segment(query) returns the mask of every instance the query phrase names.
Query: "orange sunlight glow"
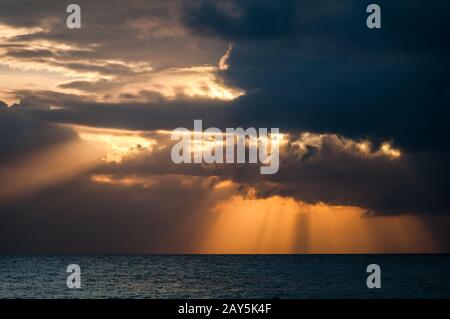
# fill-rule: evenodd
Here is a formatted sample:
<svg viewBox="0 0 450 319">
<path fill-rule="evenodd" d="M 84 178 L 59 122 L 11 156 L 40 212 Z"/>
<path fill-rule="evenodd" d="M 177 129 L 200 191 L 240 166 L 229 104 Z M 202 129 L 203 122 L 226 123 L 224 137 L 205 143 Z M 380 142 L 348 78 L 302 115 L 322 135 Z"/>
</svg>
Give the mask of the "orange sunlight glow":
<svg viewBox="0 0 450 319">
<path fill-rule="evenodd" d="M 27 194 L 69 179 L 100 164 L 101 162 L 101 154 L 98 149 L 83 141 L 77 140 L 48 148 L 25 156 L 16 160 L 8 165 L 0 167 L 0 179 L 9 182 L 0 188 L 0 200 L 8 199 Z"/>
<path fill-rule="evenodd" d="M 95 128 L 82 126 L 67 125 L 78 133 L 79 138 L 72 141 L 43 149 L 23 156 L 0 168 L 0 180 L 8 180 L 8 186 L 0 188 L 0 200 L 12 198 L 16 196 L 33 192 L 77 176 L 81 173 L 105 163 L 120 162 L 127 156 L 132 156 L 143 150 L 150 150 L 157 142 L 145 136 L 140 131 L 133 131 Z M 115 184 L 130 185 L 137 182 L 131 179 L 117 180 L 105 175 L 99 175 L 92 178 L 94 182 Z M 151 185 L 147 180 L 144 184 Z M 137 181 L 142 184 L 142 180 Z"/>
<path fill-rule="evenodd" d="M 140 131 L 135 131 L 116 129 L 109 129 L 88 127 L 84 126 L 72 125 L 70 127 L 76 131 L 81 140 L 95 143 L 104 148 L 105 154 L 103 160 L 108 163 L 121 163 L 125 156 L 136 154 L 143 150 L 152 150 L 152 147 L 156 145 L 156 141 L 147 137 Z"/>
<path fill-rule="evenodd" d="M 212 221 L 203 242 L 199 246 L 198 253 L 267 254 L 312 253 L 400 253 L 434 252 L 439 251 L 438 245 L 419 219 L 411 215 L 380 217 L 363 217 L 364 210 L 357 207 L 327 205 L 323 203 L 309 204 L 289 198 L 275 196 L 264 199 L 247 198 L 237 195 L 216 205 L 212 210 Z M 230 184 L 222 184 L 220 190 Z"/>
<path fill-rule="evenodd" d="M 127 95 L 134 96 L 139 100 L 139 93 L 143 91 L 148 91 L 157 92 L 168 99 L 172 99 L 181 96 L 200 98 L 205 98 L 223 100 L 232 100 L 244 94 L 244 91 L 225 84 L 217 75 L 218 67 L 206 65 L 204 66 L 178 67 L 169 68 L 146 74 L 137 79 L 130 79 L 129 83 L 123 85 L 114 95 L 121 96 Z"/>
<path fill-rule="evenodd" d="M 98 183 L 114 185 L 129 186 L 135 186 L 137 185 L 146 188 L 148 188 L 156 184 L 156 181 L 151 180 L 147 177 L 131 176 L 127 176 L 119 178 L 113 175 L 103 174 L 98 174 L 90 176 L 92 181 Z"/>
</svg>

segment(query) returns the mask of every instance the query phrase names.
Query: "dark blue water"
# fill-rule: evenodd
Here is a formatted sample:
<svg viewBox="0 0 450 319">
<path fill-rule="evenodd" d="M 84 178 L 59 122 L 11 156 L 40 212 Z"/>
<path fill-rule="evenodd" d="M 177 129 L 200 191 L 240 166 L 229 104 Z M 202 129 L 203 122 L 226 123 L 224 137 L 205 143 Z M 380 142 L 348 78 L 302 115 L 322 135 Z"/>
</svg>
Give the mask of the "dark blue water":
<svg viewBox="0 0 450 319">
<path fill-rule="evenodd" d="M 0 298 L 450 298 L 450 255 L 163 255 L 117 256 L 100 255 L 84 256 L 73 255 L 47 256 L 42 255 L 24 256 L 0 255 Z M 368 289 L 366 285 L 366 266 L 372 263 L 381 265 L 382 289 Z M 66 288 L 66 266 L 74 263 L 81 267 L 81 289 L 73 290 Z"/>
</svg>

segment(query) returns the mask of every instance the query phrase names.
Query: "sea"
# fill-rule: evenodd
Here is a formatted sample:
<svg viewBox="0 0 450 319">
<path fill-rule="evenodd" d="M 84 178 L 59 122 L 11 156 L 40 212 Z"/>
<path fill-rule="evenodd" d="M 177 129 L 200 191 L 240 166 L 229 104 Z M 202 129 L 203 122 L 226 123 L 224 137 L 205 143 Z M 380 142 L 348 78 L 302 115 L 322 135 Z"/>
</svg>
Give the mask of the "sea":
<svg viewBox="0 0 450 319">
<path fill-rule="evenodd" d="M 439 298 L 450 298 L 450 255 L 380 255 L 369 255 L 0 255 L 0 298 L 97 298 L 226 298 L 278 298 L 282 299 L 313 298 L 388 298 L 401 299 L 418 298 L 422 299 Z M 380 266 L 380 275 L 381 288 L 368 289 L 366 282 L 368 275 L 366 267 L 372 263 Z M 69 264 L 80 265 L 81 289 L 69 289 L 66 282 L 71 273 L 66 272 Z"/>
</svg>

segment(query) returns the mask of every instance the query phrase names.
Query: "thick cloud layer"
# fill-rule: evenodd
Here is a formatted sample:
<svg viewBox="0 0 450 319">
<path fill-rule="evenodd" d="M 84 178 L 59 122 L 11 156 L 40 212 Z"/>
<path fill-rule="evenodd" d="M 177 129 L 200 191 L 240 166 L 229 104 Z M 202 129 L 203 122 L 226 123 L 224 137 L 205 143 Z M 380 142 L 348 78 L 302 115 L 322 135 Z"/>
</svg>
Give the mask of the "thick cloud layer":
<svg viewBox="0 0 450 319">
<path fill-rule="evenodd" d="M 83 141 L 75 125 L 126 130 L 157 142 L 159 148 L 146 150 L 115 163 L 97 163 L 58 183 L 8 200 L 0 199 L 1 239 L 15 238 L 17 250 L 27 251 L 36 233 L 31 230 L 33 218 L 50 231 L 40 237 L 42 250 L 51 250 L 52 232 L 74 251 L 89 251 L 89 241 L 104 224 L 104 232 L 96 250 L 113 251 L 113 236 L 123 239 L 135 228 L 153 225 L 154 233 L 143 239 L 144 229 L 127 242 L 139 251 L 144 242 L 157 250 L 172 250 L 180 243 L 170 243 L 171 232 L 164 233 L 179 219 L 187 219 L 198 211 L 204 211 L 203 198 L 217 195 L 211 190 L 218 181 L 231 180 L 239 185 L 238 192 L 264 198 L 277 195 L 306 202 L 362 207 L 370 216 L 412 214 L 423 217 L 449 214 L 449 159 L 450 51 L 450 3 L 443 1 L 377 1 L 382 9 L 382 29 L 370 30 L 365 26 L 369 1 L 314 1 L 148 1 L 81 1 L 82 27 L 79 31 L 65 28 L 66 4 L 53 1 L 4 1 L 0 3 L 0 89 L 0 102 L 0 177 L 9 176 L 17 160 L 30 159 L 39 152 Z M 282 151 L 279 173 L 262 177 L 255 165 L 176 166 L 170 159 L 171 142 L 157 131 L 185 127 L 192 130 L 194 119 L 202 119 L 205 127 L 275 127 L 288 137 Z M 154 180 L 158 187 L 145 188 L 115 181 L 131 176 Z M 85 218 L 77 219 L 77 209 L 93 214 L 91 226 Z M 77 244 L 70 236 L 70 228 L 85 235 Z M 133 211 L 126 226 L 120 222 L 122 211 Z M 197 183 L 194 188 L 179 184 L 180 180 L 192 178 Z M 21 240 L 17 230 L 25 226 L 31 234 Z M 181 248 L 188 250 L 196 245 L 194 238 Z M 93 176 L 110 179 L 107 183 L 93 181 Z M 62 208 L 72 219 L 57 213 Z M 158 245 L 158 237 L 165 237 L 164 245 Z M 371 146 L 363 151 L 358 148 L 370 142 Z M 15 184 L 9 180 L 1 180 L 2 185 Z M 30 219 L 29 211 L 41 214 Z M 301 137 L 307 131 L 314 139 Z M 8 246 L 1 246 L 0 250 L 15 250 Z M 394 148 L 398 156 L 388 155 Z M 76 209 L 69 204 L 81 203 Z"/>
<path fill-rule="evenodd" d="M 450 101 L 449 84 L 450 63 L 448 59 L 450 48 L 447 39 L 450 35 L 450 24 L 447 13 L 450 9 L 450 4 L 440 1 L 433 1 L 425 6 L 413 1 L 379 1 L 382 11 L 382 30 L 370 30 L 365 27 L 365 4 L 358 1 L 310 1 L 306 2 L 288 1 L 267 4 L 263 2 L 231 2 L 232 10 L 223 10 L 221 4 L 206 1 L 193 7 L 186 3 L 183 20 L 195 34 L 220 37 L 227 41 L 235 42 L 234 51 L 229 61 L 232 66 L 226 75 L 227 80 L 251 93 L 237 101 L 238 106 L 235 110 L 235 118 L 258 125 L 276 124 L 287 129 L 299 129 L 334 132 L 350 136 L 370 136 L 394 139 L 398 144 L 409 149 L 435 149 L 448 150 L 448 106 Z M 261 25 L 269 26 L 273 24 L 281 27 L 270 34 Z"/>
</svg>

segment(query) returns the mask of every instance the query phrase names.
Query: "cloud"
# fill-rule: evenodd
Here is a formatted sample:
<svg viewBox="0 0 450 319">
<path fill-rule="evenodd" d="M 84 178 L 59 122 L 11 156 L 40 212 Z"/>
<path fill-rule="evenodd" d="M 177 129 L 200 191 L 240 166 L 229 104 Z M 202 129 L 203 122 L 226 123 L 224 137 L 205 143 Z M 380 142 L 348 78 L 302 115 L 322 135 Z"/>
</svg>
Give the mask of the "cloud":
<svg viewBox="0 0 450 319">
<path fill-rule="evenodd" d="M 213 36 L 217 35 L 225 39 L 235 40 L 240 39 L 250 40 L 272 38 L 287 36 L 291 35 L 296 23 L 297 13 L 294 1 L 267 2 L 261 1 L 249 1 L 244 3 L 235 1 L 227 1 L 219 3 L 208 1 L 197 1 L 193 3 L 188 1 L 184 3 L 181 19 L 182 23 L 198 34 Z"/>
<path fill-rule="evenodd" d="M 0 203 L 0 251 L 27 252 L 37 247 L 45 252 L 170 252 L 189 251 L 197 246 L 209 220 L 209 208 L 236 195 L 236 202 L 261 201 L 253 207 L 278 200 L 313 205 L 351 206 L 366 211 L 366 216 L 414 214 L 430 224 L 430 230 L 439 228 L 433 217 L 449 214 L 449 101 L 449 21 L 444 13 L 450 10 L 449 3 L 434 0 L 426 6 L 418 1 L 381 1 L 383 29 L 372 32 L 365 27 L 366 7 L 359 1 L 251 1 L 197 2 L 135 1 L 81 1 L 83 29 L 71 31 L 65 27 L 65 4 L 43 0 L 38 7 L 27 1 L 3 0 L 0 5 L 0 97 L 13 108 L 0 101 L 0 159 L 2 173 L 19 162 L 28 164 L 26 172 L 45 163 L 35 162 L 36 154 L 74 143 L 93 147 L 103 155 L 74 174 L 44 185 Z M 194 119 L 202 119 L 205 127 L 257 127 L 278 128 L 286 135 L 279 172 L 273 176 L 261 176 L 257 165 L 175 165 L 170 159 L 169 131 L 177 127 L 192 128 Z M 1 175 L 3 185 L 27 185 L 27 178 L 14 184 L 11 175 Z M 74 165 L 76 153 L 64 148 L 67 164 Z M 441 242 L 449 243 L 443 229 L 437 231 Z M 233 184 L 233 191 L 221 185 Z"/>
<path fill-rule="evenodd" d="M 8 106 L 6 103 L 0 100 L 0 111 L 2 110 L 6 110 Z"/>
<path fill-rule="evenodd" d="M 94 182 L 85 174 L 77 178 L 27 197 L 25 201 L 2 204 L 0 212 L 0 248 L 2 252 L 90 253 L 141 253 L 145 252 L 167 253 L 191 252 L 196 249 L 208 222 L 206 212 L 209 206 L 225 195 L 223 191 L 211 191 L 206 178 L 186 179 L 175 176 L 154 176 L 146 187 L 133 183 L 106 183 L 94 178 Z M 78 205 L 67 205 L 74 200 Z"/>
<path fill-rule="evenodd" d="M 163 132 L 135 132 L 67 126 L 81 139 L 87 139 L 91 143 L 110 144 L 112 151 L 130 150 L 118 161 L 105 160 L 72 177 L 22 195 L 19 200 L 0 198 L 0 250 L 7 253 L 33 252 L 38 253 L 167 253 L 196 252 L 212 234 L 228 233 L 238 217 L 235 212 L 229 217 L 226 229 L 222 233 L 216 219 L 219 210 L 222 217 L 238 208 L 234 205 L 240 202 L 241 220 L 245 220 L 245 209 L 249 209 L 255 218 L 257 212 L 250 209 L 271 206 L 280 221 L 292 216 L 305 216 L 288 210 L 286 205 L 298 207 L 303 215 L 309 210 L 332 209 L 333 214 L 345 214 L 347 205 L 359 210 L 366 208 L 370 216 L 375 209 L 377 215 L 383 214 L 414 213 L 422 219 L 439 238 L 440 249 L 448 249 L 449 243 L 444 231 L 431 213 L 447 213 L 442 209 L 444 184 L 448 182 L 447 175 L 438 180 L 446 160 L 437 162 L 435 154 L 425 154 L 415 158 L 393 157 L 381 147 L 367 146 L 367 141 L 355 141 L 333 135 L 305 135 L 292 137 L 284 144 L 281 171 L 269 179 L 259 174 L 257 167 L 192 165 L 175 165 L 170 160 L 170 135 Z M 154 147 L 135 152 L 133 144 L 142 142 L 136 138 L 128 147 L 117 140 L 103 138 L 108 134 L 118 137 L 132 135 L 143 140 L 155 141 Z M 207 242 L 208 252 L 215 252 L 221 244 L 234 242 L 217 238 Z M 270 247 L 256 241 L 260 249 L 269 249 L 278 241 L 274 238 Z M 302 241 L 289 249 L 308 246 L 308 242 Z M 275 202 L 285 203 L 281 206 L 285 211 L 276 211 Z M 80 157 L 78 153 L 66 151 L 66 155 Z M 227 207 L 234 207 L 229 211 L 220 211 Z M 241 224 L 239 233 L 246 231 Z M 81 135 L 87 132 L 92 134 L 88 137 Z M 433 164 L 433 173 L 427 166 Z M 295 225 L 289 224 L 295 234 Z M 120 149 L 113 148 L 116 141 Z"/>
<path fill-rule="evenodd" d="M 405 1 L 395 2 L 383 1 L 379 3 L 383 10 L 383 29 L 373 32 L 365 27 L 366 14 L 364 5 L 357 1 L 295 1 L 284 1 L 271 4 L 261 1 L 242 2 L 234 1 L 226 2 L 231 9 L 210 1 L 199 1 L 196 6 L 185 6 L 182 22 L 195 34 L 210 37 L 217 37 L 236 44 L 229 61 L 234 67 L 223 74 L 225 81 L 248 92 L 246 96 L 238 100 L 233 111 L 236 121 L 248 122 L 250 126 L 278 126 L 290 130 L 298 129 L 317 132 L 332 132 L 356 138 L 370 135 L 374 138 L 391 139 L 403 147 L 412 150 L 450 150 L 448 140 L 444 137 L 450 133 L 445 118 L 449 117 L 447 105 L 450 101 L 447 76 L 450 65 L 447 58 L 450 52 L 450 47 L 443 37 L 450 36 L 450 24 L 443 13 L 450 9 L 447 3 L 435 0 L 424 8 L 417 2 Z M 411 27 L 411 17 L 420 22 L 421 27 Z M 277 20 L 286 30 L 277 32 Z M 265 30 L 264 26 L 274 26 L 272 32 Z M 265 10 L 271 6 L 276 6 L 277 10 Z M 294 18 L 285 18 L 286 14 Z"/>
<path fill-rule="evenodd" d="M 14 106 L 6 110 L 0 110 L 0 163 L 4 165 L 11 160 L 32 152 L 41 149 L 68 142 L 76 139 L 76 134 L 70 129 L 61 127 L 54 124 L 36 121 L 16 109 L 18 106 Z"/>
<path fill-rule="evenodd" d="M 243 194 L 247 193 L 249 189 L 253 189 L 256 196 L 262 198 L 277 196 L 299 200 L 311 204 L 323 202 L 332 205 L 356 206 L 366 210 L 368 215 L 383 215 L 414 214 L 423 215 L 448 213 L 448 195 L 445 187 L 450 179 L 445 169 L 449 154 L 430 153 L 404 154 L 387 142 L 376 145 L 367 140 L 353 140 L 331 134 L 320 135 L 309 133 L 305 133 L 298 136 L 285 136 L 280 151 L 280 171 L 272 176 L 259 175 L 259 165 L 253 164 L 176 165 L 170 159 L 170 152 L 172 143 L 169 139 L 170 135 L 162 132 L 150 132 L 144 135 L 158 145 L 149 152 L 145 151 L 131 157 L 125 157 L 121 163 L 111 163 L 99 169 L 98 174 L 105 176 L 151 176 L 157 174 L 204 177 L 215 176 L 221 181 L 231 180 L 241 187 Z"/>
<path fill-rule="evenodd" d="M 301 129 L 281 132 L 289 134 L 289 140 L 281 155 L 280 170 L 275 176 L 266 178 L 259 175 L 258 167 L 233 165 L 193 166 L 177 166 L 170 161 L 169 141 L 156 134 L 149 135 L 150 140 L 156 139 L 158 145 L 165 147 L 145 157 L 146 152 L 134 159 L 125 160 L 123 164 L 117 166 L 113 165 L 102 168 L 97 174 L 114 175 L 176 174 L 191 176 L 219 176 L 223 179 L 230 179 L 246 188 L 251 187 L 255 189 L 258 196 L 265 197 L 277 195 L 294 198 L 310 203 L 324 202 L 328 204 L 359 206 L 374 214 L 391 214 L 414 213 L 418 214 L 447 213 L 448 202 L 447 185 L 450 176 L 446 172 L 446 166 L 449 160 L 448 153 L 437 151 L 410 151 L 395 140 L 384 140 L 380 138 L 352 138 L 333 133 L 315 133 L 301 134 Z M 88 100 L 81 101 L 75 96 L 50 93 L 24 92 L 21 106 L 14 112 L 26 118 L 32 118 L 47 122 L 86 125 L 95 127 L 128 128 L 136 132 L 155 132 L 159 130 L 170 130 L 176 127 L 192 128 L 194 118 L 207 119 L 204 127 L 248 127 L 246 121 L 237 122 L 232 115 L 235 109 L 226 102 L 216 102 L 192 100 L 178 100 L 170 101 L 160 97 L 156 103 L 116 104 L 93 103 Z M 62 100 L 64 107 L 60 109 L 52 109 L 41 105 L 58 105 Z"/>
<path fill-rule="evenodd" d="M 220 58 L 218 66 L 221 71 L 223 71 L 228 70 L 229 66 L 228 64 L 228 60 L 230 56 L 233 46 L 232 44 L 229 44 L 226 53 Z"/>
<path fill-rule="evenodd" d="M 13 87 L 20 77 L 29 77 L 30 73 L 38 73 L 46 80 L 34 85 L 41 89 L 85 95 L 87 91 L 96 101 L 130 101 L 126 97 L 136 97 L 132 100 L 145 99 L 146 95 L 139 96 L 141 91 L 154 91 L 169 97 L 181 95 L 230 99 L 240 94 L 241 90 L 227 85 L 216 75 L 216 63 L 222 53 L 223 45 L 220 41 L 205 39 L 198 39 L 185 33 L 185 29 L 173 17 L 176 3 L 168 5 L 165 1 L 144 4 L 140 1 L 127 2 L 125 11 L 120 1 L 113 4 L 106 1 L 95 3 L 84 1 L 79 2 L 82 11 L 83 27 L 80 31 L 69 30 L 65 25 L 66 12 L 64 4 L 56 4 L 49 1 L 42 1 L 40 10 L 30 11 L 26 3 L 20 3 L 7 1 L 0 4 L 0 35 L 2 42 L 0 49 L 0 66 L 9 72 L 2 74 L 2 81 L 10 82 Z M 0 93 L 2 97 L 10 93 L 0 86 Z M 56 86 L 53 80 L 57 77 L 62 78 Z M 19 16 L 28 15 L 27 21 L 22 20 Z M 107 94 L 113 87 L 116 94 Z"/>
</svg>

